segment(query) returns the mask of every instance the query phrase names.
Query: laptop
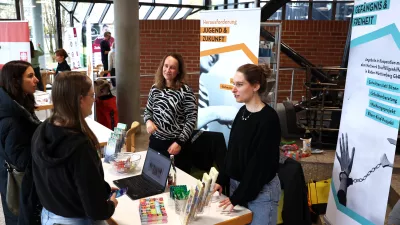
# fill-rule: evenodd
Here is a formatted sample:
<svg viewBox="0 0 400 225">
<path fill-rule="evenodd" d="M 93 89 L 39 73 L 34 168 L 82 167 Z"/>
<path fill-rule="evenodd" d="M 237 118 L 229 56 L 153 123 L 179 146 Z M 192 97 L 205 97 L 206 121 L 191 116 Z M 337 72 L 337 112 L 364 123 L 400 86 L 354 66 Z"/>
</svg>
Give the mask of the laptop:
<svg viewBox="0 0 400 225">
<path fill-rule="evenodd" d="M 171 160 L 167 157 L 156 151 L 150 148 L 149 148 L 147 152 L 144 164 L 141 175 L 134 176 L 121 179 L 113 181 L 116 186 L 120 188 L 128 188 L 127 195 L 133 200 L 143 198 L 162 193 L 165 191 L 167 179 L 169 172 L 171 164 Z"/>
</svg>

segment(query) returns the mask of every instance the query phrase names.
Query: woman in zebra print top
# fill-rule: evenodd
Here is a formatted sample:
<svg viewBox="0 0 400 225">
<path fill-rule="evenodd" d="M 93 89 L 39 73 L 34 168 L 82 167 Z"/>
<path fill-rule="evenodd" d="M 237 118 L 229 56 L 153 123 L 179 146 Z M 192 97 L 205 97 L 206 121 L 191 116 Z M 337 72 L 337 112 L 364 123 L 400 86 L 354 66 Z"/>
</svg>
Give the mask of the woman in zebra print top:
<svg viewBox="0 0 400 225">
<path fill-rule="evenodd" d="M 150 90 L 147 105 L 144 114 L 144 120 L 146 124 L 147 133 L 151 134 L 150 139 L 149 147 L 160 152 L 166 156 L 175 155 L 175 165 L 186 172 L 190 172 L 191 165 L 189 155 L 185 150 L 196 124 L 197 118 L 197 109 L 196 98 L 190 87 L 184 83 L 186 71 L 183 59 L 181 55 L 176 53 L 172 53 L 165 56 L 161 62 L 156 73 L 155 79 L 155 83 Z"/>
</svg>

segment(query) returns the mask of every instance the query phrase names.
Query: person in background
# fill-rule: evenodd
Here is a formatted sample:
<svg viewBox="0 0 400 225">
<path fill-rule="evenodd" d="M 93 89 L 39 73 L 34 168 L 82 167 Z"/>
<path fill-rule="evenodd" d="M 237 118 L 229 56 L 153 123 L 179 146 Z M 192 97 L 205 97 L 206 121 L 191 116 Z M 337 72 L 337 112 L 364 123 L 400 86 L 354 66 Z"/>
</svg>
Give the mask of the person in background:
<svg viewBox="0 0 400 225">
<path fill-rule="evenodd" d="M 108 68 L 110 71 L 111 76 L 116 76 L 115 69 L 115 41 L 112 45 L 111 50 L 108 54 Z M 111 81 L 113 87 L 116 87 L 116 78 L 112 78 Z"/>
<path fill-rule="evenodd" d="M 40 69 L 39 57 L 44 55 L 43 49 L 41 47 L 39 43 L 38 46 L 39 50 L 35 50 L 32 41 L 30 41 L 31 58 L 31 62 L 33 69 L 34 69 L 36 78 L 39 80 L 37 86 L 40 91 L 43 91 L 44 89 L 41 76 Z"/>
<path fill-rule="evenodd" d="M 104 70 L 109 70 L 108 66 L 108 55 L 111 49 L 110 50 L 110 46 L 111 32 L 108 31 L 104 33 L 104 38 L 101 42 L 100 44 L 101 54 L 101 58 L 103 65 Z"/>
<path fill-rule="evenodd" d="M 196 97 L 191 89 L 184 81 L 186 75 L 186 71 L 183 58 L 180 54 L 173 53 L 165 55 L 157 70 L 155 78 L 155 84 L 151 87 L 144 115 L 144 119 L 147 131 L 150 135 L 149 147 L 160 152 L 166 156 L 175 155 L 175 165 L 189 174 L 191 167 L 190 156 L 187 151 L 189 140 L 195 127 L 197 119 L 197 110 Z"/>
<path fill-rule="evenodd" d="M 19 218 L 10 211 L 6 202 L 7 184 L 8 171 L 4 165 L 6 162 L 15 167 L 17 171 L 26 171 L 32 159 L 31 150 L 31 140 L 34 132 L 40 123 L 34 112 L 35 106 L 35 102 L 33 94 L 37 87 L 39 81 L 35 76 L 34 70 L 30 63 L 23 61 L 10 61 L 3 66 L 0 76 L 0 165 L 0 189 L 2 204 L 6 225 L 16 225 Z M 25 176 L 23 177 L 22 185 L 25 181 Z"/>
<path fill-rule="evenodd" d="M 66 63 L 66 59 L 68 56 L 67 52 L 63 49 L 57 49 L 55 53 L 56 57 L 55 58 L 58 63 L 58 65 L 56 71 L 56 75 L 57 75 L 61 72 L 67 71 L 71 71 L 71 69 L 67 62 Z"/>
<path fill-rule="evenodd" d="M 231 211 L 235 205 L 240 205 L 248 207 L 253 213 L 253 219 L 250 225 L 275 225 L 277 222 L 277 209 L 280 196 L 281 188 L 279 179 L 277 175 L 280 155 L 279 150 L 281 135 L 279 118 L 275 110 L 265 103 L 261 101 L 260 95 L 266 90 L 266 79 L 271 72 L 268 68 L 251 64 L 246 64 L 239 67 L 233 79 L 234 86 L 232 91 L 237 102 L 246 104 L 240 108 L 232 125 L 229 141 L 227 154 L 225 160 L 225 165 L 220 169 L 220 173 L 214 191 L 222 192 L 222 187 L 228 184 L 230 178 L 230 197 L 221 201 L 219 207 L 227 208 Z"/>
<path fill-rule="evenodd" d="M 57 76 L 53 85 L 52 94 L 54 109 L 52 116 L 41 124 L 37 129 L 32 138 L 33 176 L 39 198 L 43 206 L 41 217 L 42 224 L 106 224 L 104 220 L 109 219 L 113 214 L 118 203 L 115 192 L 111 195 L 112 188 L 104 180 L 104 173 L 99 153 L 100 148 L 98 140 L 93 132 L 86 123 L 85 118 L 92 114 L 92 107 L 95 100 L 94 88 L 89 77 L 78 72 L 62 72 Z"/>
</svg>

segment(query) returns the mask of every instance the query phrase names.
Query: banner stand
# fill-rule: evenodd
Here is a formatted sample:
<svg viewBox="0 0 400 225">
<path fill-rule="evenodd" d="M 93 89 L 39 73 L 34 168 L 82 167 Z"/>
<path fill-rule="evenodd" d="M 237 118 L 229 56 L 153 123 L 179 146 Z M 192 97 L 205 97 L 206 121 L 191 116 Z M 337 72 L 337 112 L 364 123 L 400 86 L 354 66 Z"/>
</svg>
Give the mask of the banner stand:
<svg viewBox="0 0 400 225">
<path fill-rule="evenodd" d="M 326 216 L 325 214 L 323 217 L 323 219 L 326 225 L 333 225 Z"/>
</svg>

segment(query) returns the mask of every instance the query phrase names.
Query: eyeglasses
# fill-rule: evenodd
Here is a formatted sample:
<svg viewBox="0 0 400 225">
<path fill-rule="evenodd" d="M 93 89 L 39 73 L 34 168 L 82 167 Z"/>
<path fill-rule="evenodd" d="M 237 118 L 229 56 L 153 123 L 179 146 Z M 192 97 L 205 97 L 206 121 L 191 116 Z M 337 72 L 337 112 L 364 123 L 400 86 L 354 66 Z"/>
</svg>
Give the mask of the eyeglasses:
<svg viewBox="0 0 400 225">
<path fill-rule="evenodd" d="M 85 96 L 91 96 L 89 97 L 95 98 L 96 97 L 95 93 L 91 94 Z"/>
</svg>

